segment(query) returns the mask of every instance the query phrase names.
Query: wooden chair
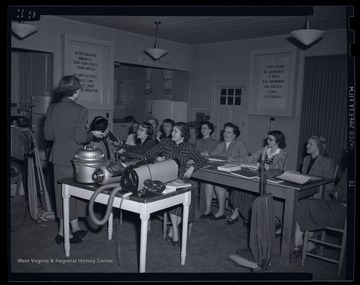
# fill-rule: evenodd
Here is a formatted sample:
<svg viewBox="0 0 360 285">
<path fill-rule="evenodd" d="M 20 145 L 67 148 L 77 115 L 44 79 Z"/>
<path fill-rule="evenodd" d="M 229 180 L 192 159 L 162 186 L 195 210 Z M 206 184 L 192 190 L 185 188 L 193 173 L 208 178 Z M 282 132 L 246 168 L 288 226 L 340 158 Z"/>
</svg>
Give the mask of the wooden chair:
<svg viewBox="0 0 360 285">
<path fill-rule="evenodd" d="M 302 255 L 302 266 L 304 266 L 305 260 L 307 256 L 338 264 L 337 276 L 340 276 L 344 260 L 345 253 L 346 249 L 347 227 L 347 220 L 345 220 L 345 224 L 343 229 L 338 229 L 330 227 L 325 227 L 321 234 L 321 238 L 319 239 L 315 237 L 309 237 L 309 231 L 305 231 L 304 236 L 304 241 Z M 332 248 L 339 251 L 338 258 L 330 258 L 323 255 L 324 251 L 324 247 Z M 337 243 L 331 242 L 327 238 L 329 233 L 333 232 L 332 233 L 336 232 L 341 234 L 340 242 Z M 320 250 L 318 254 L 315 252 L 313 253 L 307 252 L 308 242 L 311 241 L 316 245 L 320 245 Z M 332 237 L 332 239 L 337 239 L 336 237 Z"/>
</svg>

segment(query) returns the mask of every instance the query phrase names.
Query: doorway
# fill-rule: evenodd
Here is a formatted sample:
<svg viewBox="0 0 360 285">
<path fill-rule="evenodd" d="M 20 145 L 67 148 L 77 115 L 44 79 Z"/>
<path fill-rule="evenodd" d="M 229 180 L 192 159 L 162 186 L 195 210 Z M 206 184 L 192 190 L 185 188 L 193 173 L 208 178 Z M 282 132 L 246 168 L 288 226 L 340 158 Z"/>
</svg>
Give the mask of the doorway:
<svg viewBox="0 0 360 285">
<path fill-rule="evenodd" d="M 213 82 L 212 110 L 211 115 L 212 121 L 215 125 L 214 138 L 222 141 L 222 131 L 225 123 L 230 122 L 238 126 L 241 133 L 239 136 L 246 140 L 247 134 L 247 89 L 248 81 L 243 78 L 235 77 L 237 78 L 215 79 Z"/>
</svg>

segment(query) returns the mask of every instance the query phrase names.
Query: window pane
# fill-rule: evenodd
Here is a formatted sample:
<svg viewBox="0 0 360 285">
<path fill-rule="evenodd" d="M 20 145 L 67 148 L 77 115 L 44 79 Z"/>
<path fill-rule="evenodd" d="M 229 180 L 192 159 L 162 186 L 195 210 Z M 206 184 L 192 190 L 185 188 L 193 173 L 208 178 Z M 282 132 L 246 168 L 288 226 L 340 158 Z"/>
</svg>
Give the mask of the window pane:
<svg viewBox="0 0 360 285">
<path fill-rule="evenodd" d="M 220 99 L 220 105 L 226 105 L 226 97 L 225 96 L 221 96 Z"/>
<path fill-rule="evenodd" d="M 226 95 L 226 89 L 221 89 L 220 91 L 220 95 Z"/>
<path fill-rule="evenodd" d="M 240 95 L 241 97 L 241 89 L 235 89 L 235 95 Z"/>
<path fill-rule="evenodd" d="M 228 94 L 230 95 L 234 95 L 234 89 L 228 89 Z"/>
<path fill-rule="evenodd" d="M 235 105 L 240 106 L 241 104 L 241 97 L 237 96 L 235 98 Z"/>
<path fill-rule="evenodd" d="M 233 97 L 228 97 L 228 105 L 233 105 Z"/>
</svg>

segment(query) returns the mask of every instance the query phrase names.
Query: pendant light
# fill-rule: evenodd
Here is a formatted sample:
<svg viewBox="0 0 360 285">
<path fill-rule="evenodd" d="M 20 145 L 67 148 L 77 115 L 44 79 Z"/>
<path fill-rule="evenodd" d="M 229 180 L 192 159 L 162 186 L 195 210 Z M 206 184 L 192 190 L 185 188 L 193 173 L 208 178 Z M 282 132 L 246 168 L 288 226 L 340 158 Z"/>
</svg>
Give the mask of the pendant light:
<svg viewBox="0 0 360 285">
<path fill-rule="evenodd" d="M 322 37 L 325 33 L 324 31 L 320 30 L 310 29 L 310 21 L 309 23 L 308 18 L 306 15 L 306 29 L 296 30 L 291 32 L 290 34 L 295 38 L 305 45 L 309 45 L 311 44 Z"/>
<path fill-rule="evenodd" d="M 27 24 L 26 24 L 23 22 L 12 22 L 12 31 L 15 35 L 21 39 L 22 39 L 38 31 L 39 28 L 33 25 Z"/>
<path fill-rule="evenodd" d="M 160 49 L 159 47 L 159 43 L 157 40 L 158 25 L 162 23 L 161 22 L 155 21 L 156 27 L 155 39 L 154 48 L 150 48 L 145 50 L 144 52 L 154 59 L 154 60 L 158 60 L 159 59 L 168 53 L 168 51 L 164 49 Z"/>
</svg>

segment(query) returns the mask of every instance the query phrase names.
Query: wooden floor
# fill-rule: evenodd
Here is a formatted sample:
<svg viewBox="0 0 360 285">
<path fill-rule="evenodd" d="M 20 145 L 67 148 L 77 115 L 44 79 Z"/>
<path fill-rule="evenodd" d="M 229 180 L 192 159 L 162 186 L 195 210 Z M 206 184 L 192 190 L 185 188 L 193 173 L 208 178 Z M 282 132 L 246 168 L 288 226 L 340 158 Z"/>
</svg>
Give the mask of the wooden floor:
<svg viewBox="0 0 360 285">
<path fill-rule="evenodd" d="M 37 224 L 30 218 L 24 199 L 17 199 L 11 203 L 11 227 L 9 235 L 9 271 L 11 280 L 118 280 L 206 280 L 210 281 L 217 280 L 227 281 L 252 280 L 301 280 L 310 279 L 320 281 L 342 280 L 346 279 L 346 263 L 340 278 L 336 277 L 337 265 L 307 257 L 306 265 L 302 268 L 300 259 L 292 260 L 290 267 L 279 266 L 279 252 L 280 238 L 276 239 L 272 256 L 271 265 L 268 270 L 251 273 L 248 268 L 234 265 L 227 258 L 238 250 L 242 250 L 244 257 L 253 260 L 250 252 L 247 247 L 247 231 L 240 221 L 232 225 L 224 225 L 225 220 L 214 221 L 197 219 L 193 224 L 191 234 L 188 238 L 186 265 L 180 265 L 180 247 L 174 247 L 163 238 L 161 228 L 161 222 L 155 219 L 151 223 L 151 229 L 148 233 L 148 242 L 146 272 L 152 274 L 138 274 L 138 263 L 140 231 L 140 220 L 137 215 L 123 211 L 123 225 L 119 225 L 118 218 L 115 219 L 115 236 L 112 240 L 108 240 L 106 226 L 98 228 L 92 225 L 87 220 L 81 221 L 82 228 L 90 230 L 82 243 L 71 245 L 71 256 L 66 259 L 62 245 L 56 245 L 54 239 L 57 232 L 57 225 L 54 221 Z M 116 251 L 120 243 L 119 255 L 121 260 L 119 266 Z M 228 218 L 231 213 L 227 212 Z"/>
</svg>

